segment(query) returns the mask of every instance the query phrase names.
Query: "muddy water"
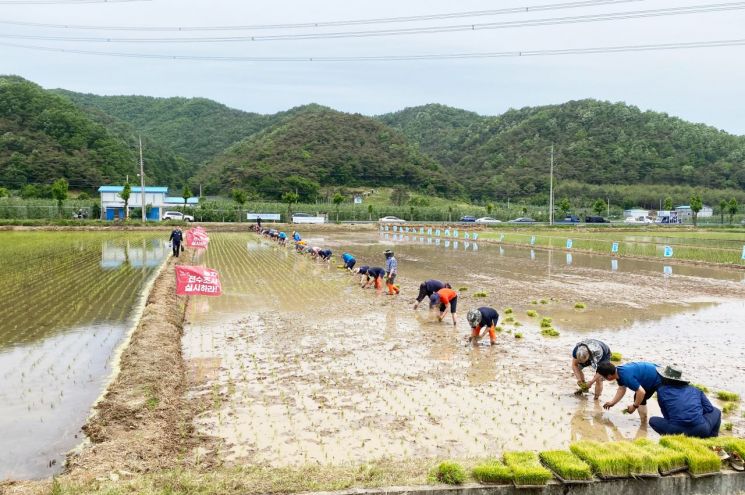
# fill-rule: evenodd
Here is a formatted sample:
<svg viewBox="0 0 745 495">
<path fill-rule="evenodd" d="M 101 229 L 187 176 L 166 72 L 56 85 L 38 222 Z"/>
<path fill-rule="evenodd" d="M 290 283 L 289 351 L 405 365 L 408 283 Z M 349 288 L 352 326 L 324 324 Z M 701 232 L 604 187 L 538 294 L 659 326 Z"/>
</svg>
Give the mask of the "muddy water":
<svg viewBox="0 0 745 495">
<path fill-rule="evenodd" d="M 357 254 L 359 264 L 383 265 L 382 250 L 392 247 L 398 255 L 402 296 L 392 297 L 356 286 L 356 278 L 336 268 L 338 258 L 330 264 L 318 263 L 248 234 L 214 234 L 202 261 L 221 271 L 226 297 L 193 301 L 183 346 L 191 369 L 192 394 L 208 399 L 210 406 L 197 420 L 199 429 L 220 439 L 219 454 L 228 461 L 284 465 L 302 462 L 360 462 L 383 457 L 456 457 L 487 456 L 511 448 L 539 449 L 564 447 L 577 438 L 614 439 L 656 435 L 641 426 L 637 416 L 621 415 L 621 403 L 608 413 L 599 406 L 615 394 L 615 384 L 607 384 L 600 402 L 574 396 L 574 380 L 569 369 L 570 351 L 577 339 L 597 335 L 627 358 L 680 363 L 695 381 L 744 393 L 745 359 L 739 322 L 745 314 L 743 274 L 676 265 L 667 275 L 662 264 L 619 260 L 614 271 L 608 258 L 574 255 L 568 264 L 565 254 L 476 244 L 400 241 L 373 233 L 309 238 L 311 244 L 330 247 L 338 255 L 347 250 Z M 461 317 L 469 307 L 492 305 L 500 311 L 511 306 L 521 327 L 504 323 L 498 346 L 464 346 L 463 338 L 469 331 L 463 318 L 456 324 L 434 322 L 423 307 L 416 313 L 410 308 L 421 280 L 434 277 L 451 282 L 454 288 L 466 288 L 459 297 Z M 529 308 L 553 319 L 562 336 L 552 339 L 540 336 L 537 319 L 526 316 Z M 732 418 L 736 432 L 744 433 L 739 411 Z M 587 304 L 583 311 L 573 309 L 578 300 Z M 479 290 L 487 293 L 486 299 L 473 296 Z M 658 412 L 656 404 L 650 402 L 650 413 Z"/>
<path fill-rule="evenodd" d="M 0 291 L 3 295 L 3 303 L 0 307 L 0 380 L 0 479 L 38 478 L 51 475 L 61 470 L 66 452 L 82 440 L 81 427 L 110 373 L 110 357 L 131 324 L 131 313 L 138 301 L 142 289 L 166 255 L 167 249 L 156 234 L 40 233 L 0 233 Z"/>
</svg>

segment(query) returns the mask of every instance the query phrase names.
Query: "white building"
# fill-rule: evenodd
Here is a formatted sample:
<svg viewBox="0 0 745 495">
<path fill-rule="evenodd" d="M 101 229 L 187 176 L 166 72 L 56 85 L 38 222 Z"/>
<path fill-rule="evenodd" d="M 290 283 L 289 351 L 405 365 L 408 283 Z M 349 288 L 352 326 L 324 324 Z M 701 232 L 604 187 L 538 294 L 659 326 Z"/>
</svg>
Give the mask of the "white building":
<svg viewBox="0 0 745 495">
<path fill-rule="evenodd" d="M 634 209 L 624 210 L 624 218 L 628 218 L 631 217 L 635 218 L 642 217 L 648 217 L 650 212 L 650 211 L 646 209 L 642 209 L 636 208 Z"/>
<path fill-rule="evenodd" d="M 167 187 L 158 187 L 146 186 L 144 189 L 144 203 L 140 186 L 132 186 L 128 206 L 130 213 L 133 208 L 137 208 L 150 206 L 150 210 L 147 215 L 147 219 L 153 221 L 159 221 L 165 208 L 168 206 L 165 200 L 168 189 Z M 109 185 L 99 187 L 98 191 L 101 196 L 101 213 L 102 219 L 109 220 L 122 219 L 126 218 L 124 208 L 125 203 L 120 194 L 124 188 L 123 186 L 116 186 Z"/>
<path fill-rule="evenodd" d="M 687 220 L 692 220 L 693 214 L 690 205 L 683 205 L 675 208 L 679 218 L 684 221 Z M 713 208 L 707 205 L 703 205 L 697 216 L 700 218 L 713 217 Z"/>
</svg>

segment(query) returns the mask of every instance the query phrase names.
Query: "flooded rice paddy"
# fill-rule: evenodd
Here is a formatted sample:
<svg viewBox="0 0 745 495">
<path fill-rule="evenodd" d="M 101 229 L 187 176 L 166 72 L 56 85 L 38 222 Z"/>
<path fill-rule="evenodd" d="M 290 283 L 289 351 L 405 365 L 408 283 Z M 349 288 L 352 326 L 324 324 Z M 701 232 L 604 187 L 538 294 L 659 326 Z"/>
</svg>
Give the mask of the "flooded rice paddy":
<svg viewBox="0 0 745 495">
<path fill-rule="evenodd" d="M 52 475 L 62 469 L 66 452 L 81 442 L 84 437 L 80 430 L 94 401 L 100 395 L 110 373 L 110 358 L 130 326 L 143 289 L 168 252 L 161 234 L 5 232 L 0 235 L 0 292 L 4 295 L 0 310 L 0 381 L 0 479 L 37 478 Z"/>
<path fill-rule="evenodd" d="M 684 265 L 667 266 L 661 261 L 640 261 L 473 243 L 362 233 L 307 236 L 310 244 L 332 248 L 336 258 L 329 264 L 317 262 L 251 234 L 215 234 L 200 261 L 221 273 L 224 295 L 220 298 L 193 298 L 188 308 L 184 350 L 190 372 L 191 396 L 209 404 L 196 421 L 199 431 L 217 438 L 217 453 L 224 461 L 278 466 L 306 463 L 363 462 L 382 458 L 491 456 L 505 449 L 564 448 L 570 440 L 585 438 L 608 440 L 656 435 L 640 425 L 638 416 L 621 415 L 622 405 L 630 403 L 631 395 L 609 412 L 600 406 L 614 395 L 616 384 L 606 384 L 601 401 L 573 396 L 576 387 L 569 366 L 571 349 L 578 340 L 591 336 L 601 338 L 627 359 L 678 363 L 694 382 L 745 394 L 745 352 L 741 322 L 745 314 L 745 272 Z M 342 251 L 354 252 L 360 265 L 383 266 L 383 249 L 394 248 L 399 262 L 400 297 L 388 296 L 373 289 L 361 290 L 356 277 L 337 268 Z M 424 307 L 411 310 L 420 282 L 430 277 L 450 282 L 460 292 L 458 324 L 435 322 Z M 497 346 L 465 346 L 463 338 L 470 331 L 464 317 L 469 307 L 493 306 L 502 314 L 510 306 L 519 325 L 503 322 Z M 553 338 L 541 337 L 538 325 L 541 316 L 551 317 L 561 336 Z M 734 423 L 736 435 L 745 432 L 741 410 L 724 419 Z M 575 302 L 584 302 L 586 310 L 574 310 Z M 538 311 L 539 317 L 527 317 L 527 310 Z M 654 399 L 649 412 L 659 413 Z"/>
</svg>

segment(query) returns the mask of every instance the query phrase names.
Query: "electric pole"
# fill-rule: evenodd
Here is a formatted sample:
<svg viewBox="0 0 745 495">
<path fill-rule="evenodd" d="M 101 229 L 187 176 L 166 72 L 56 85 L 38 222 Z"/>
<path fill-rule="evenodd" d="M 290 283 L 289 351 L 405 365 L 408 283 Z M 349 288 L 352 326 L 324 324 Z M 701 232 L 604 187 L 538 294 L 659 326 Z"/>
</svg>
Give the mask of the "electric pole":
<svg viewBox="0 0 745 495">
<path fill-rule="evenodd" d="M 144 165 L 143 162 L 143 154 L 141 136 L 138 135 L 139 144 L 140 162 L 140 174 L 141 192 L 141 217 L 143 224 L 146 220 L 145 195 Z"/>
<path fill-rule="evenodd" d="M 549 213 L 549 221 L 550 225 L 553 225 L 554 219 L 554 203 L 553 180 L 554 158 L 554 147 L 553 142 L 551 146 L 550 165 L 550 184 Z"/>
</svg>

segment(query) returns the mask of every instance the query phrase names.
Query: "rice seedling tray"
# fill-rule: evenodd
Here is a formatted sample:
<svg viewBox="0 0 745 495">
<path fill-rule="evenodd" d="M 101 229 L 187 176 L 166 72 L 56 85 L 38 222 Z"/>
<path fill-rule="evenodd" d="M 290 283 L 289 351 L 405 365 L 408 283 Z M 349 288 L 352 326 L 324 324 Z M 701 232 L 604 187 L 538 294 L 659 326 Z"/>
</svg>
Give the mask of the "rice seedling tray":
<svg viewBox="0 0 745 495">
<path fill-rule="evenodd" d="M 659 478 L 662 476 L 658 473 L 645 473 L 641 474 L 633 474 L 632 477 L 638 479 L 654 479 Z"/>
<path fill-rule="evenodd" d="M 541 490 L 545 489 L 546 485 L 531 485 L 519 484 L 514 481 L 513 480 L 513 484 L 517 489 L 532 490 Z"/>
<path fill-rule="evenodd" d="M 559 475 L 555 470 L 549 469 L 555 478 L 561 483 L 565 485 L 572 485 L 589 484 L 597 482 L 597 479 L 583 480 L 577 480 L 565 479 Z"/>
<path fill-rule="evenodd" d="M 597 474 L 598 478 L 604 481 L 609 481 L 632 478 L 631 477 L 633 476 L 627 475 L 605 475 Z"/>
<path fill-rule="evenodd" d="M 708 477 L 721 474 L 721 471 L 711 471 L 713 472 L 701 473 L 696 473 L 696 474 L 689 472 L 690 476 L 695 479 Z"/>
<path fill-rule="evenodd" d="M 679 473 L 684 472 L 688 470 L 688 466 L 682 466 L 684 467 L 680 467 L 665 471 L 661 470 L 660 471 L 660 475 L 663 476 L 668 476 Z"/>
</svg>

